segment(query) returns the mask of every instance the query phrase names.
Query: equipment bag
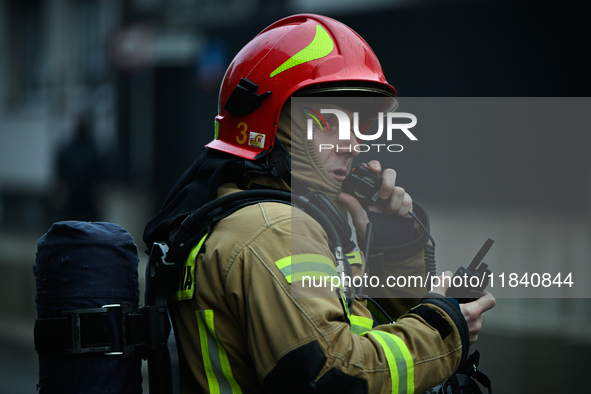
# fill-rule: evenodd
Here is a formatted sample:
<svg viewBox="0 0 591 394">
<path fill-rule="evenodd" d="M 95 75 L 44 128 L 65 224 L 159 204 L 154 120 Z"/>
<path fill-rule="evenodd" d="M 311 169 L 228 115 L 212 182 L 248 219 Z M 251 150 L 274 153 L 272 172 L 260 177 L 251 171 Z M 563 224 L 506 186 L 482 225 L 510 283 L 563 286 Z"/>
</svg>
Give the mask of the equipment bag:
<svg viewBox="0 0 591 394">
<path fill-rule="evenodd" d="M 49 231 L 38 240 L 35 264 L 33 268 L 36 281 L 36 294 L 35 298 L 38 318 L 35 325 L 35 345 L 39 358 L 39 377 L 38 390 L 41 394 L 98 393 L 118 393 L 137 394 L 142 393 L 141 358 L 129 344 L 133 339 L 126 334 L 126 326 L 134 324 L 132 317 L 138 309 L 139 293 L 137 248 L 130 234 L 117 224 L 71 221 L 53 223 Z"/>
</svg>

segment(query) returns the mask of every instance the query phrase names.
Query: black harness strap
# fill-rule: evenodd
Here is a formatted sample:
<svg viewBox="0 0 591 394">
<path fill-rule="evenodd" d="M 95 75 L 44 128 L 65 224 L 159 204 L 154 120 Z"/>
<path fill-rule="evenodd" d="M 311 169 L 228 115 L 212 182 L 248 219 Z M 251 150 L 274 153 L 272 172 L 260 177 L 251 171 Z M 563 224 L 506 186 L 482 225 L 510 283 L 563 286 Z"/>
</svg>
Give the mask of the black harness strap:
<svg viewBox="0 0 591 394">
<path fill-rule="evenodd" d="M 114 305 L 106 305 L 101 308 L 95 308 L 63 311 L 61 317 L 36 319 L 34 333 L 35 349 L 39 352 L 58 352 L 66 354 L 103 353 L 110 355 L 120 355 L 128 357 L 134 354 L 146 355 L 150 342 L 146 328 L 146 318 L 149 313 L 144 307 L 138 312 L 132 312 L 130 304 L 125 303 Z"/>
</svg>

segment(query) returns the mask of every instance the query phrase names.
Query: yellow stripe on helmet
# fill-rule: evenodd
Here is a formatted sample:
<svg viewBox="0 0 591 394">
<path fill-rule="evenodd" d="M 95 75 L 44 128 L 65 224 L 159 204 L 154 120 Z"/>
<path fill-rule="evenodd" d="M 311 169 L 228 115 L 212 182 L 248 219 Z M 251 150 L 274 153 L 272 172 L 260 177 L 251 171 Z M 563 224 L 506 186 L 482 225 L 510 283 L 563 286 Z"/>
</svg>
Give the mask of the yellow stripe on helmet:
<svg viewBox="0 0 591 394">
<path fill-rule="evenodd" d="M 314 60 L 322 58 L 331 53 L 334 47 L 334 43 L 330 36 L 322 26 L 318 25 L 316 27 L 316 33 L 314 38 L 310 44 L 287 60 L 270 74 L 271 78 L 282 72 L 287 70 L 295 66 Z"/>
</svg>

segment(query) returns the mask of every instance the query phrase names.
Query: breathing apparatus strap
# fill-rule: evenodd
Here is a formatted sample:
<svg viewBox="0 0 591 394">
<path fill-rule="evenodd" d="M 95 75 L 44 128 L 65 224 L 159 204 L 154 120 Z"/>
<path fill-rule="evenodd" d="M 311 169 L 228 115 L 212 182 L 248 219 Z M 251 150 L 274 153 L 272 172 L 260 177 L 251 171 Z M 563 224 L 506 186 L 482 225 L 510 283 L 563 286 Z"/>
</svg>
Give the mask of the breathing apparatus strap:
<svg viewBox="0 0 591 394">
<path fill-rule="evenodd" d="M 109 356 L 118 356 L 129 357 L 136 354 L 145 359 L 158 341 L 157 335 L 159 322 L 158 312 L 154 308 L 144 307 L 135 313 L 127 302 L 95 308 L 62 311 L 62 317 L 36 319 L 34 332 L 35 350 L 41 353 L 54 352 L 73 355 L 92 353 L 102 353 Z"/>
</svg>

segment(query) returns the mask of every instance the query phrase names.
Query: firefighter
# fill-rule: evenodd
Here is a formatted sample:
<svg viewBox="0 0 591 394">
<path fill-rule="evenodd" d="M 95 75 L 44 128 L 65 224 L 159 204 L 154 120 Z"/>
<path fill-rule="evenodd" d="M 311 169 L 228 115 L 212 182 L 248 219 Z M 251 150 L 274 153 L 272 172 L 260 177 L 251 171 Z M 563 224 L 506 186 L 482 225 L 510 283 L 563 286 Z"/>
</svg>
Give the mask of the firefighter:
<svg viewBox="0 0 591 394">
<path fill-rule="evenodd" d="M 159 213 L 147 224 L 143 239 L 148 245 L 167 239 L 187 214 L 209 202 L 248 189 L 271 189 L 303 194 L 319 190 L 330 200 L 321 209 L 335 224 L 349 226 L 355 246 L 346 260 L 336 253 L 327 228 L 309 214 L 287 204 L 270 201 L 247 205 L 219 221 L 191 250 L 169 304 L 178 344 L 182 392 L 284 393 L 421 393 L 450 377 L 468 356 L 469 345 L 476 340 L 486 311 L 494 306 L 495 298 L 489 293 L 477 300 L 463 305 L 445 297 L 445 288 L 438 288 L 426 298 L 426 288 L 408 289 L 403 298 L 389 301 L 382 292 L 377 307 L 359 294 L 353 297 L 344 286 L 307 289 L 304 276 L 314 277 L 319 270 L 332 281 L 344 260 L 352 277 L 365 272 L 363 248 L 368 221 L 376 225 L 374 245 L 383 259 L 383 275 L 425 275 L 424 250 L 430 238 L 408 214 L 413 211 L 426 222 L 426 216 L 405 190 L 396 185 L 396 172 L 382 167 L 377 160 L 367 164 L 372 172 L 381 173 L 380 202 L 367 209 L 352 195 L 341 192 L 341 185 L 357 153 L 353 134 L 343 140 L 316 125 L 310 140 L 300 113 L 291 113 L 292 97 L 347 96 L 379 97 L 395 104 L 396 90 L 387 82 L 374 52 L 358 34 L 338 21 L 319 15 L 301 14 L 279 20 L 262 31 L 237 54 L 227 70 L 219 93 L 219 112 L 215 119 L 215 139 L 207 145 L 208 149 L 177 181 Z M 332 141 L 350 149 L 318 151 L 318 144 Z M 382 319 L 384 315 L 395 315 L 395 324 Z"/>
</svg>

